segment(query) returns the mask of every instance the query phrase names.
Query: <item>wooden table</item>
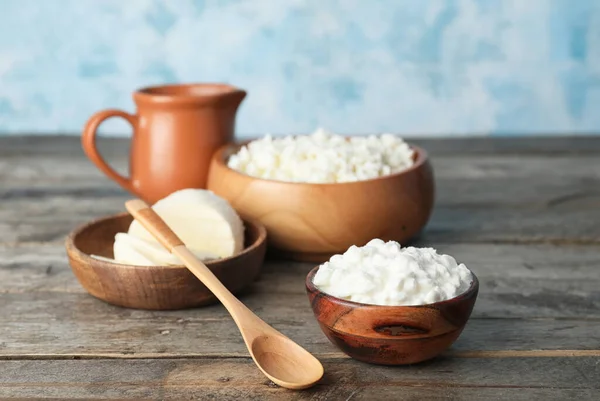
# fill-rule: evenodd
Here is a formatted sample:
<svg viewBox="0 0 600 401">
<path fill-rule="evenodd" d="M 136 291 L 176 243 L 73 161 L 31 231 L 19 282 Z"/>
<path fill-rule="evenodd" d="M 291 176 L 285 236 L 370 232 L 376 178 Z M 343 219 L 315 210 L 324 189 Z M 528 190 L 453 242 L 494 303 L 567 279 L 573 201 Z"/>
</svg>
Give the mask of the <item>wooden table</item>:
<svg viewBox="0 0 600 401">
<path fill-rule="evenodd" d="M 600 400 L 600 138 L 418 140 L 432 155 L 438 190 L 436 209 L 427 228 L 415 244 L 434 247 L 463 261 L 478 274 L 482 285 L 473 316 L 459 340 L 445 355 L 420 365 L 405 367 L 372 366 L 349 359 L 328 342 L 313 318 L 304 289 L 304 278 L 311 264 L 267 261 L 262 276 L 242 299 L 258 315 L 317 355 L 323 362 L 327 375 L 318 387 L 299 393 L 277 388 L 256 370 L 230 317 L 220 305 L 184 311 L 155 312 L 117 308 L 90 297 L 79 285 L 68 266 L 62 241 L 70 230 L 91 218 L 124 210 L 123 202 L 129 196 L 106 179 L 83 157 L 78 138 L 54 137 L 7 137 L 0 139 L 0 397 L 107 398 L 123 399 L 318 400 L 438 399 L 467 400 Z M 126 166 L 127 140 L 103 140 L 101 146 L 108 159 L 123 170 Z"/>
</svg>

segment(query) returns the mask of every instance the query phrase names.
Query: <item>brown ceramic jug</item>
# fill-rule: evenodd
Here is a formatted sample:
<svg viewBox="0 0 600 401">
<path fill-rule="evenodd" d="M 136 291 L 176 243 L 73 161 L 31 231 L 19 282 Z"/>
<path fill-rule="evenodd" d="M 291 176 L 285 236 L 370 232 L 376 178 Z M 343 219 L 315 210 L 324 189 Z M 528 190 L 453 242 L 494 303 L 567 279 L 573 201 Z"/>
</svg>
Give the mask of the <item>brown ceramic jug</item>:
<svg viewBox="0 0 600 401">
<path fill-rule="evenodd" d="M 246 91 L 224 84 L 186 84 L 149 87 L 137 91 L 132 95 L 137 107 L 137 114 L 132 114 L 119 110 L 106 110 L 98 112 L 89 119 L 83 131 L 82 140 L 83 149 L 88 157 L 99 169 L 125 189 L 148 202 L 153 203 L 177 190 L 185 188 L 205 188 L 212 154 L 221 146 L 233 140 L 236 114 L 238 107 L 246 95 Z M 129 177 L 122 176 L 107 164 L 98 151 L 95 142 L 97 129 L 102 122 L 110 117 L 121 117 L 128 121 L 133 128 L 133 133 L 129 164 Z"/>
</svg>

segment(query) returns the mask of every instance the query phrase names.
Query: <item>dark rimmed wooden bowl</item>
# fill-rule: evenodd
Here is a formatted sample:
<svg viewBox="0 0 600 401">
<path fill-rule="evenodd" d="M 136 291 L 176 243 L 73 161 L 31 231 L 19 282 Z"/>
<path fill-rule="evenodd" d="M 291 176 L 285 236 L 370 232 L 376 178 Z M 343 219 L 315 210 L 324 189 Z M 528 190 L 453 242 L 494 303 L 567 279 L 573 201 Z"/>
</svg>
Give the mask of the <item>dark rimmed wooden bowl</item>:
<svg viewBox="0 0 600 401">
<path fill-rule="evenodd" d="M 93 296 L 111 304 L 130 308 L 156 310 L 173 310 L 208 305 L 217 301 L 213 294 L 184 266 L 138 266 L 101 261 L 91 257 L 91 254 L 112 258 L 115 233 L 127 231 L 132 220 L 131 215 L 124 213 L 97 219 L 76 229 L 66 239 L 66 248 L 71 268 L 81 285 Z M 266 229 L 258 222 L 244 219 L 245 231 L 245 247 L 241 253 L 232 257 L 206 262 L 207 266 L 230 291 L 237 293 L 253 282 L 259 274 L 263 263 L 266 249 Z"/>
<path fill-rule="evenodd" d="M 434 358 L 452 345 L 462 332 L 470 316 L 478 294 L 479 285 L 477 277 L 473 273 L 473 282 L 466 292 L 452 299 L 431 304 L 415 306 L 384 306 L 364 304 L 341 299 L 322 292 L 313 283 L 313 279 L 319 267 L 317 266 L 306 277 L 306 288 L 314 314 L 322 330 L 331 342 L 350 357 L 367 363 L 387 365 L 398 365 L 413 364 Z"/>
<path fill-rule="evenodd" d="M 433 170 L 425 149 L 410 145 L 415 152 L 414 165 L 400 172 L 377 178 L 355 182 L 337 183 L 305 183 L 276 181 L 249 176 L 228 167 L 227 160 L 244 144 L 226 144 L 213 155 L 209 172 L 207 188 L 228 201 L 241 216 L 258 220 L 266 227 L 269 237 L 269 250 L 283 257 L 307 262 L 324 262 L 335 254 L 342 253 L 352 245 L 362 246 L 375 237 L 386 241 L 393 240 L 404 243 L 419 233 L 429 220 L 434 202 L 435 186 Z"/>
</svg>

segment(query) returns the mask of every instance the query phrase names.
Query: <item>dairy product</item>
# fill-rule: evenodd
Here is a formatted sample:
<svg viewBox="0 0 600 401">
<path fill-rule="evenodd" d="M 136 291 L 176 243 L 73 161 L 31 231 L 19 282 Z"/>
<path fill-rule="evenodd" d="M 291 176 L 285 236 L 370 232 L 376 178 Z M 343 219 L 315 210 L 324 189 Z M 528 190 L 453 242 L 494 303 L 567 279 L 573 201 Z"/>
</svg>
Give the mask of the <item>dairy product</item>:
<svg viewBox="0 0 600 401">
<path fill-rule="evenodd" d="M 139 238 L 127 233 L 118 233 L 115 237 L 114 250 L 116 256 L 118 253 L 119 260 L 123 263 L 138 265 L 182 265 L 178 257 L 171 253 L 158 242 Z M 205 261 L 219 258 L 215 254 L 203 251 L 195 250 L 193 253 L 200 259 Z M 139 259 L 140 254 L 144 259 Z"/>
<path fill-rule="evenodd" d="M 312 282 L 322 291 L 336 297 L 367 304 L 384 305 L 422 305 L 454 298 L 467 290 L 472 283 L 472 274 L 464 264 L 458 264 L 452 256 L 438 254 L 434 248 L 419 248 L 411 247 L 403 248 L 395 241 L 386 242 L 376 238 L 363 247 L 352 246 L 344 254 L 332 256 L 329 261 L 320 266 Z"/>
<path fill-rule="evenodd" d="M 113 247 L 113 252 L 115 256 L 115 260 L 120 263 L 144 266 L 148 266 L 159 265 L 152 257 L 147 256 L 141 251 L 137 248 L 131 246 L 127 243 L 123 241 L 119 241 L 115 240 Z"/>
<path fill-rule="evenodd" d="M 91 254 L 90 253 L 90 257 L 100 261 L 111 263 L 119 263 L 114 259 L 113 259 L 97 255 Z"/>
<path fill-rule="evenodd" d="M 152 208 L 167 224 L 193 253 L 201 259 L 206 260 L 229 257 L 242 251 L 244 243 L 244 229 L 243 222 L 228 202 L 209 191 L 198 189 L 184 189 L 175 192 L 155 203 Z M 134 220 L 131 224 L 127 233 L 120 233 L 116 234 L 113 248 L 115 260 L 122 263 L 147 266 L 162 265 L 181 265 L 180 261 L 157 241 L 140 223 Z"/>
<path fill-rule="evenodd" d="M 402 139 L 391 134 L 373 135 L 365 137 L 352 137 L 348 139 L 340 135 L 336 135 L 319 128 L 311 135 L 288 136 L 274 139 L 269 135 L 251 142 L 229 158 L 228 163 L 229 167 L 248 175 L 266 179 L 293 182 L 322 183 L 335 183 L 367 180 L 399 172 L 413 165 L 414 152 Z"/>
</svg>

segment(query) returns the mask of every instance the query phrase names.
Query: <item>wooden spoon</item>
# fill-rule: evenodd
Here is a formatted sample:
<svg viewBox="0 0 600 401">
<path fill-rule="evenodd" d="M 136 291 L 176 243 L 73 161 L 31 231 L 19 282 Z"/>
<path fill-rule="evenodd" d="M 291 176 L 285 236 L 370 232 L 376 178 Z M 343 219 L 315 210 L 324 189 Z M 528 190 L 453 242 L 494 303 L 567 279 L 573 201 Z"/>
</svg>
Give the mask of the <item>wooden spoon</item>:
<svg viewBox="0 0 600 401">
<path fill-rule="evenodd" d="M 252 358 L 260 370 L 272 381 L 282 387 L 295 390 L 308 388 L 317 383 L 323 375 L 324 370 L 319 360 L 303 348 L 264 322 L 235 297 L 217 278 L 183 243 L 154 210 L 141 200 L 135 199 L 125 202 L 126 209 L 167 249 L 178 257 L 184 264 L 222 303 L 231 315 L 239 329 Z"/>
</svg>

